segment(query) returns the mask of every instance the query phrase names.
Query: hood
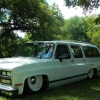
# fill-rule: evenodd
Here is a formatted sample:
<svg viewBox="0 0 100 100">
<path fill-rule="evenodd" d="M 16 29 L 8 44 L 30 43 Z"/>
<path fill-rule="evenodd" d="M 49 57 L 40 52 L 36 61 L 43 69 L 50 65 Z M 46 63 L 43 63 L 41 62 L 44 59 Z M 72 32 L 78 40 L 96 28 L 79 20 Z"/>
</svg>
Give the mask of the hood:
<svg viewBox="0 0 100 100">
<path fill-rule="evenodd" d="M 0 59 L 0 69 L 3 69 L 12 70 L 13 68 L 23 66 L 29 64 L 42 62 L 44 60 L 42 59 L 31 57 L 13 57 L 11 58 L 6 58 Z M 45 58 L 45 60 L 46 60 L 46 59 Z"/>
</svg>

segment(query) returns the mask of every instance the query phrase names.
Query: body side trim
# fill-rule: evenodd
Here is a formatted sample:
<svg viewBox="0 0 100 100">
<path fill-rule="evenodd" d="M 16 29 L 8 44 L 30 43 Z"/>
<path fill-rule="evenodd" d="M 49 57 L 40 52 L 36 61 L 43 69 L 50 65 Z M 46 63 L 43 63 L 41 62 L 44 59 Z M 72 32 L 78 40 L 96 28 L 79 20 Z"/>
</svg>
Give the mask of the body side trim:
<svg viewBox="0 0 100 100">
<path fill-rule="evenodd" d="M 65 80 L 73 78 L 83 76 L 88 74 L 86 73 L 84 74 L 78 75 L 70 77 L 60 79 L 48 82 L 50 83 L 48 84 L 52 83 Z"/>
</svg>

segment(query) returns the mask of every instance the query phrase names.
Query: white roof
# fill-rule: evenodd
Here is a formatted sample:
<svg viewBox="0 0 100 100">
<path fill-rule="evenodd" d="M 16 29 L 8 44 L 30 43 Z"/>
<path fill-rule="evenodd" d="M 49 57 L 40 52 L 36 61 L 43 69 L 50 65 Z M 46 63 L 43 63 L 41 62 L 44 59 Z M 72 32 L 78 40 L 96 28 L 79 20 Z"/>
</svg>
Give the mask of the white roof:
<svg viewBox="0 0 100 100">
<path fill-rule="evenodd" d="M 32 43 L 37 42 L 37 43 L 41 42 L 44 43 L 42 42 L 48 43 L 48 42 L 56 44 L 61 43 L 72 44 L 76 45 L 79 44 L 77 45 L 89 46 L 96 47 L 96 46 L 92 44 L 87 42 L 76 41 L 66 40 L 68 41 L 61 40 L 57 40 L 55 41 L 38 41 L 26 42 L 27 43 Z"/>
</svg>

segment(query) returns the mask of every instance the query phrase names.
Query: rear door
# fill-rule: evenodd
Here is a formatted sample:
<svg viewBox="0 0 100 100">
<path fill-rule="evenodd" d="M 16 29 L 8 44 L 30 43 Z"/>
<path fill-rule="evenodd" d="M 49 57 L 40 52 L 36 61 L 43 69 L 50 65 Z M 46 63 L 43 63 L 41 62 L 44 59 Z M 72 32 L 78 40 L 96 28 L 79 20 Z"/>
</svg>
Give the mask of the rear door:
<svg viewBox="0 0 100 100">
<path fill-rule="evenodd" d="M 83 55 L 81 46 L 79 45 L 71 45 L 71 49 L 73 54 L 73 59 L 75 66 L 75 76 L 79 76 L 86 75 L 86 68 L 87 70 L 86 66 L 87 67 L 85 59 Z"/>
</svg>

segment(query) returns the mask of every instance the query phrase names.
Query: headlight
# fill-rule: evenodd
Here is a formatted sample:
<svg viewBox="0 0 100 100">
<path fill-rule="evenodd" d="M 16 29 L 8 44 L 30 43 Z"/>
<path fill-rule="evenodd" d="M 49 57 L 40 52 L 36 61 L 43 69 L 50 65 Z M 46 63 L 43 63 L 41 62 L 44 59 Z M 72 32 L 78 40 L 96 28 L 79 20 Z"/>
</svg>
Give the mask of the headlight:
<svg viewBox="0 0 100 100">
<path fill-rule="evenodd" d="M 1 70 L 0 73 L 0 82 L 2 83 L 11 85 L 11 71 L 7 71 Z"/>
<path fill-rule="evenodd" d="M 11 72 L 7 72 L 7 76 L 10 76 L 11 78 Z"/>
<path fill-rule="evenodd" d="M 9 71 L 1 71 L 1 75 L 8 76 L 12 77 L 11 76 L 11 72 Z"/>
<path fill-rule="evenodd" d="M 6 76 L 6 71 L 2 71 L 1 74 L 2 75 Z"/>
<path fill-rule="evenodd" d="M 1 78 L 1 83 L 7 84 L 11 84 L 11 81 L 10 80 L 2 79 Z"/>
</svg>

